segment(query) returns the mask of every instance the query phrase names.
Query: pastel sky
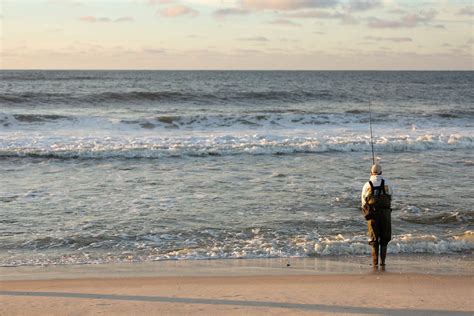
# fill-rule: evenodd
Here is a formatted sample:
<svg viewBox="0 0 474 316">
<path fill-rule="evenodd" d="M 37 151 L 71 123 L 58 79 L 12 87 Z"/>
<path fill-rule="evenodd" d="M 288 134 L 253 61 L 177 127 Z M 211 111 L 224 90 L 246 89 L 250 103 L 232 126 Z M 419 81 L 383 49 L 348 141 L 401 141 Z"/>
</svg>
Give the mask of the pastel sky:
<svg viewBox="0 0 474 316">
<path fill-rule="evenodd" d="M 431 1 L 403 0 L 155 0 L 0 0 L 0 68 L 5 69 L 276 69 L 333 70 L 383 69 L 396 70 L 474 70 L 474 0 L 435 0 Z"/>
</svg>

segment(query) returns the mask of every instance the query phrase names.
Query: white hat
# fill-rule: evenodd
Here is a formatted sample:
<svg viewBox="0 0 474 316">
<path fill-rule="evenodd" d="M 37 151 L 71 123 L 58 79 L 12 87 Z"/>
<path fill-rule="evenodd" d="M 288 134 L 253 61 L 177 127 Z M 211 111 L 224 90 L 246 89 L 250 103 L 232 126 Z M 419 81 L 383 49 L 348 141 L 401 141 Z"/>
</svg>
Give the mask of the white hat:
<svg viewBox="0 0 474 316">
<path fill-rule="evenodd" d="M 372 165 L 371 170 L 371 174 L 374 175 L 378 175 L 382 174 L 382 169 L 381 165 L 377 164 L 373 164 L 375 165 Z"/>
</svg>

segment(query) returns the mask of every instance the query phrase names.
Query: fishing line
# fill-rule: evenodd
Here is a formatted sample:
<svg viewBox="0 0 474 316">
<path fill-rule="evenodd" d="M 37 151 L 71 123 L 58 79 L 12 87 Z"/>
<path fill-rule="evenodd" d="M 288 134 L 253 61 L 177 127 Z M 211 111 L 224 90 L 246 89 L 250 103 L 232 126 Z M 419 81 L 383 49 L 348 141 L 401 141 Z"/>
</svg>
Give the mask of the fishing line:
<svg viewBox="0 0 474 316">
<path fill-rule="evenodd" d="M 375 157 L 374 152 L 373 135 L 372 131 L 371 114 L 371 102 L 369 99 L 369 118 L 370 134 L 370 138 L 372 153 L 372 162 L 374 166 L 375 164 Z"/>
</svg>

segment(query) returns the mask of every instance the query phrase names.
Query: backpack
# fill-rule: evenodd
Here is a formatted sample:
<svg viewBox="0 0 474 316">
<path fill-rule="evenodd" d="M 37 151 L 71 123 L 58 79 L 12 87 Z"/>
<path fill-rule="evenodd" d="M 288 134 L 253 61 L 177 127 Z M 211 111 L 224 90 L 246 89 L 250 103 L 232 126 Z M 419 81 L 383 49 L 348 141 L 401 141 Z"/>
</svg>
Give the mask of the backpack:
<svg viewBox="0 0 474 316">
<path fill-rule="evenodd" d="M 373 219 L 378 211 L 384 209 L 391 209 L 391 196 L 385 192 L 385 182 L 382 178 L 380 186 L 374 187 L 372 182 L 369 180 L 370 190 L 369 194 L 366 198 L 366 204 L 367 204 L 365 208 L 363 208 L 364 218 L 367 220 Z"/>
</svg>

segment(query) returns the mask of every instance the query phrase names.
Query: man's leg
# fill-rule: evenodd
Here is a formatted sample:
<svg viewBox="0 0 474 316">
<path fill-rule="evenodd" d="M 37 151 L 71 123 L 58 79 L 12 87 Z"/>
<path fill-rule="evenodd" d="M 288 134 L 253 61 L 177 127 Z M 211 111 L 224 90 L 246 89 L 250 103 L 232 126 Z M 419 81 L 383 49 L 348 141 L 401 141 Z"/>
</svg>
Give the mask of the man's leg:
<svg viewBox="0 0 474 316">
<path fill-rule="evenodd" d="M 378 243 L 374 243 L 373 245 L 372 243 L 372 263 L 373 267 L 379 266 L 378 265 L 378 259 L 379 245 Z"/>
<path fill-rule="evenodd" d="M 380 252 L 381 266 L 385 266 L 385 262 L 387 251 L 387 244 L 383 245 L 381 245 L 380 248 Z"/>
<path fill-rule="evenodd" d="M 381 265 L 385 267 L 385 262 L 387 251 L 387 246 L 389 242 L 391 239 L 391 210 L 387 209 L 388 210 L 383 210 L 382 215 L 380 226 L 379 235 L 380 233 L 380 251 Z"/>
<path fill-rule="evenodd" d="M 372 247 L 372 264 L 374 268 L 378 266 L 379 245 L 378 238 L 378 226 L 376 220 L 373 220 L 373 219 L 368 221 L 368 229 L 369 243 Z"/>
</svg>

